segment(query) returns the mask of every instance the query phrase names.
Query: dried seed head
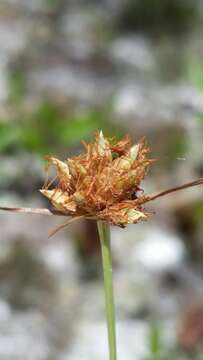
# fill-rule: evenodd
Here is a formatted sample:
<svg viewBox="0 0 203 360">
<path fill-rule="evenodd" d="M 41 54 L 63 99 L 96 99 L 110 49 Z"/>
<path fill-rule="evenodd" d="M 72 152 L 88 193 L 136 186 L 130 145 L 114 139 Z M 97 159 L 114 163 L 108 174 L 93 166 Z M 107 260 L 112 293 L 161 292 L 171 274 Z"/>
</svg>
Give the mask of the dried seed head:
<svg viewBox="0 0 203 360">
<path fill-rule="evenodd" d="M 144 211 L 141 206 L 145 201 L 143 195 L 139 203 L 139 207 L 137 202 L 139 186 L 145 175 L 152 160 L 146 158 L 149 151 L 143 139 L 137 144 L 132 146 L 128 136 L 112 146 L 110 140 L 106 139 L 101 132 L 96 134 L 95 143 L 85 144 L 85 152 L 64 162 L 52 157 L 48 159 L 48 166 L 53 165 L 56 169 L 57 174 L 56 179 L 56 185 L 50 190 L 49 186 L 45 186 L 41 193 L 49 199 L 54 207 L 67 215 L 77 216 L 92 217 L 103 220 L 118 225 L 123 226 L 143 220 L 147 219 L 147 215 Z"/>
<path fill-rule="evenodd" d="M 85 144 L 85 152 L 76 157 L 74 157 L 63 162 L 53 157 L 49 157 L 46 169 L 48 171 L 49 166 L 54 166 L 56 170 L 56 175 L 49 183 L 45 182 L 44 187 L 40 191 L 53 205 L 55 209 L 41 209 L 0 207 L 0 210 L 21 213 L 34 214 L 71 216 L 72 218 L 55 230 L 52 234 L 61 229 L 69 223 L 83 217 L 101 220 L 123 227 L 129 224 L 136 223 L 141 220 L 147 220 L 150 214 L 143 209 L 143 204 L 176 191 L 203 184 L 203 178 L 186 183 L 182 185 L 157 192 L 148 195 L 140 194 L 140 183 L 144 178 L 151 164 L 154 160 L 146 158 L 149 151 L 143 138 L 135 145 L 131 146 L 131 141 L 127 135 L 120 141 L 116 143 L 105 138 L 102 132 L 96 134 L 95 143 Z"/>
</svg>

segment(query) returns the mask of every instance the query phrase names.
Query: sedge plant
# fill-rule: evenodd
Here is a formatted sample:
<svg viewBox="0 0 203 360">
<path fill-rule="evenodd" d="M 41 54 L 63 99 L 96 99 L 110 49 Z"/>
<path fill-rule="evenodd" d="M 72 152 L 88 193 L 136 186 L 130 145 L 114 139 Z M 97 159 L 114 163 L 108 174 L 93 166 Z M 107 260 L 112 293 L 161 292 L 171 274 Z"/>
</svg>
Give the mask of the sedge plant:
<svg viewBox="0 0 203 360">
<path fill-rule="evenodd" d="M 66 216 L 68 220 L 49 234 L 52 235 L 73 221 L 83 218 L 91 219 L 97 221 L 101 247 L 105 294 L 107 327 L 108 331 L 109 357 L 110 360 L 116 360 L 117 356 L 114 301 L 113 294 L 112 261 L 110 237 L 110 224 L 119 226 L 124 228 L 129 224 L 135 224 L 139 221 L 146 221 L 151 214 L 144 208 L 144 204 L 155 199 L 173 192 L 196 185 L 203 184 L 203 179 L 199 179 L 167 190 L 150 194 L 145 194 L 140 185 L 154 159 L 148 158 L 149 149 L 146 145 L 145 139 L 142 139 L 136 144 L 132 146 L 130 138 L 126 136 L 119 142 L 104 137 L 102 132 L 96 134 L 95 142 L 87 144 L 83 141 L 85 151 L 79 155 L 62 161 L 54 157 L 47 158 L 47 173 L 50 166 L 56 167 L 56 176 L 50 181 L 48 175 L 43 188 L 39 191 L 52 203 L 52 209 L 12 208 L 4 207 L 0 207 L 0 210 L 14 211 L 20 213 L 30 213 L 46 215 Z"/>
</svg>

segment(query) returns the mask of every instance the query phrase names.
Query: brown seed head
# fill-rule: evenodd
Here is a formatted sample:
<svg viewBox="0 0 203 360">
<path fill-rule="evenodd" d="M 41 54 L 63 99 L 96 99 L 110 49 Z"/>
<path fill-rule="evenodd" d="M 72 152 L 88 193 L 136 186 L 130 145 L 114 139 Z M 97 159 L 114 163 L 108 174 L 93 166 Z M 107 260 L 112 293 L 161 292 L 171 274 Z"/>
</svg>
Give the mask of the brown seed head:
<svg viewBox="0 0 203 360">
<path fill-rule="evenodd" d="M 111 141 L 104 137 L 102 131 L 96 134 L 95 143 L 85 144 L 85 152 L 75 157 L 68 159 L 63 162 L 53 157 L 48 158 L 48 166 L 53 165 L 56 169 L 55 187 L 50 188 L 49 184 L 44 186 L 41 193 L 49 199 L 54 207 L 66 215 L 77 216 L 91 217 L 109 222 L 113 224 L 123 226 L 143 220 L 147 219 L 147 214 L 141 206 L 147 200 L 143 195 L 139 196 L 140 184 L 153 160 L 146 158 L 149 150 L 146 146 L 144 139 L 140 140 L 137 144 L 132 146 L 129 137 L 126 137 L 112 146 Z"/>
</svg>

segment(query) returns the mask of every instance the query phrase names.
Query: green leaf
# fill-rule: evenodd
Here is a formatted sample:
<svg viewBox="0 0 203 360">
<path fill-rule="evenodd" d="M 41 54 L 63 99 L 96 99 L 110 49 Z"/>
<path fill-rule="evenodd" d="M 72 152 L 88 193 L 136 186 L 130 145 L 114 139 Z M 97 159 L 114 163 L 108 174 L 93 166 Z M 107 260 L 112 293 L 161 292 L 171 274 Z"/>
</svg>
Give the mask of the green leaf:
<svg viewBox="0 0 203 360">
<path fill-rule="evenodd" d="M 93 132 L 100 128 L 102 121 L 99 113 L 92 111 L 94 112 L 88 112 L 84 114 L 79 115 L 76 117 L 71 118 L 67 118 L 67 120 L 62 127 L 63 127 L 63 131 L 61 131 L 60 138 L 61 142 L 64 144 L 70 145 L 74 145 L 80 142 L 82 140 L 80 139 L 85 139 L 89 137 Z"/>
<path fill-rule="evenodd" d="M 18 142 L 20 135 L 20 129 L 14 124 L 7 123 L 3 122 L 1 123 L 0 121 L 0 152 L 4 152 L 6 151 L 12 146 Z"/>
</svg>

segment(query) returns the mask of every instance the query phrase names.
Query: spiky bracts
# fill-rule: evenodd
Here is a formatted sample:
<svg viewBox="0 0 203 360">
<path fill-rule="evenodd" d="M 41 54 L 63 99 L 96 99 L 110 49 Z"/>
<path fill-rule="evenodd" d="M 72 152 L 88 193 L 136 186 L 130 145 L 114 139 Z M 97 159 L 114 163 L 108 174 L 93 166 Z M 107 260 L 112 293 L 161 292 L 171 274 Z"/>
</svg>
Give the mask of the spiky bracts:
<svg viewBox="0 0 203 360">
<path fill-rule="evenodd" d="M 147 219 L 147 214 L 142 207 L 143 203 L 147 200 L 143 194 L 139 196 L 140 184 L 153 160 L 146 158 L 149 150 L 146 146 L 144 138 L 137 144 L 132 146 L 130 140 L 127 136 L 119 142 L 112 144 L 101 132 L 96 135 L 95 143 L 85 144 L 85 152 L 76 157 L 68 159 L 64 162 L 52 157 L 48 158 L 48 167 L 53 165 L 56 169 L 56 178 L 54 179 L 54 185 L 51 189 L 51 184 L 45 184 L 41 192 L 45 196 L 49 199 L 54 207 L 66 215 L 75 217 L 82 216 L 106 221 L 116 225 L 123 226 Z"/>
</svg>

